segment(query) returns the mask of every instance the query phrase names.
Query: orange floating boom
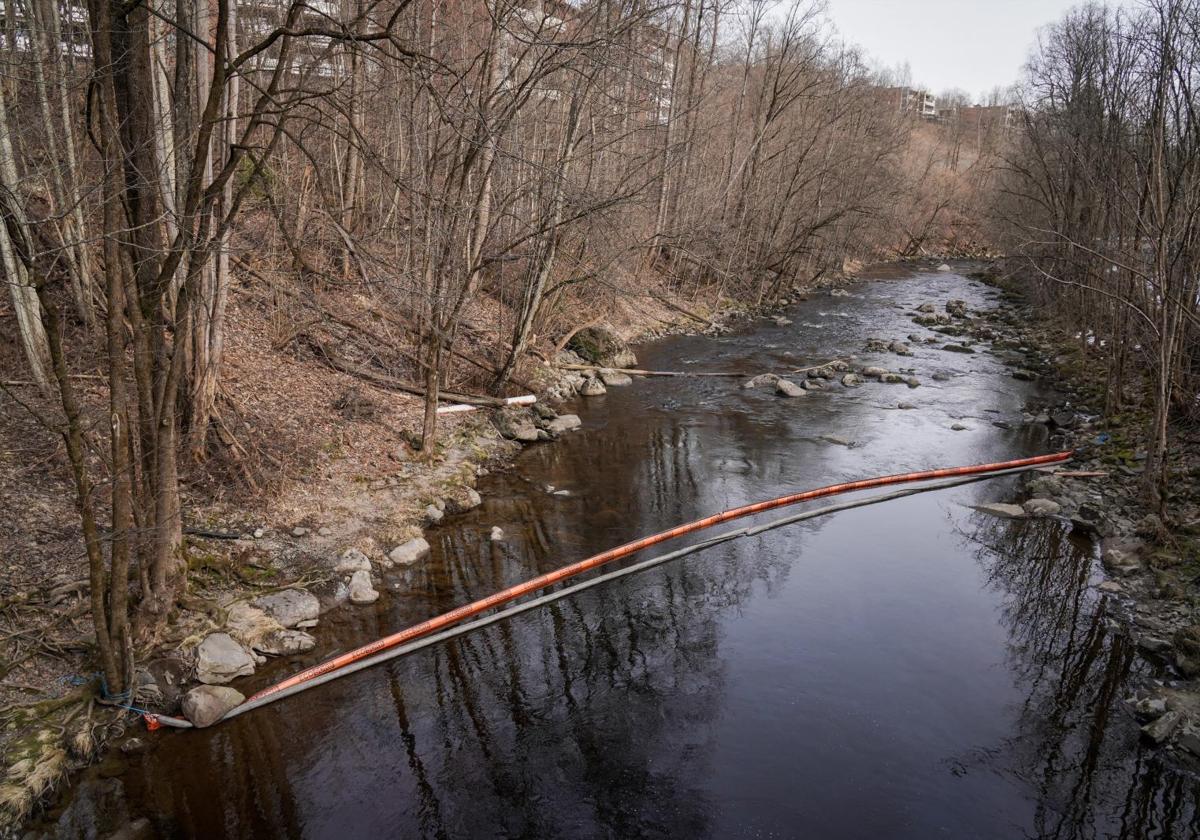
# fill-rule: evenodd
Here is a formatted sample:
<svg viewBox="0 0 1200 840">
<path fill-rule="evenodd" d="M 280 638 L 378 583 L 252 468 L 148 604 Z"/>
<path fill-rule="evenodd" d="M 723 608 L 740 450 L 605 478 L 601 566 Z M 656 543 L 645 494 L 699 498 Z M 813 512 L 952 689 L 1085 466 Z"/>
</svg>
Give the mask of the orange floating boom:
<svg viewBox="0 0 1200 840">
<path fill-rule="evenodd" d="M 898 474 L 836 484 L 735 508 L 630 542 L 500 591 L 427 620 L 306 669 L 251 696 L 247 704 L 316 678 L 386 650 L 436 632 L 483 612 L 596 568 L 626 557 L 651 546 L 728 521 L 765 511 L 840 494 L 899 484 L 1063 463 L 1072 457 L 1072 450 L 1010 461 Z"/>
</svg>

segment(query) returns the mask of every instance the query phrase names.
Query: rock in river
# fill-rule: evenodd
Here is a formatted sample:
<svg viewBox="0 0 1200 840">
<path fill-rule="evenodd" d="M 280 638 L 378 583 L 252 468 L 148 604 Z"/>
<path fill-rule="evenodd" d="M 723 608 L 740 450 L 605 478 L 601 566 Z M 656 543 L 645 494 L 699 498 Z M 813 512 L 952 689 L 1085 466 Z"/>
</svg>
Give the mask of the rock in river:
<svg viewBox="0 0 1200 840">
<path fill-rule="evenodd" d="M 199 728 L 207 727 L 217 722 L 234 708 L 244 702 L 245 696 L 231 687 L 203 685 L 192 689 L 181 699 L 183 715 L 195 726 Z"/>
<path fill-rule="evenodd" d="M 1046 517 L 1058 515 L 1061 511 L 1061 505 L 1053 500 L 1041 498 L 1033 498 L 1026 501 L 1023 505 L 1024 511 L 1029 515 L 1035 517 Z"/>
<path fill-rule="evenodd" d="M 605 386 L 599 379 L 593 378 L 588 378 L 579 389 L 579 393 L 583 396 L 598 396 L 603 395 L 607 392 Z"/>
<path fill-rule="evenodd" d="M 364 605 L 374 603 L 379 597 L 378 591 L 374 589 L 369 572 L 363 571 L 357 571 L 351 578 L 349 585 L 349 599 L 353 604 Z"/>
<path fill-rule="evenodd" d="M 805 396 L 808 392 L 798 385 L 786 379 L 779 379 L 776 384 L 775 391 L 777 395 L 791 398 Z"/>
<path fill-rule="evenodd" d="M 422 537 L 418 537 L 394 548 L 388 555 L 390 560 L 397 565 L 406 565 L 414 563 L 428 556 L 431 549 L 430 544 Z M 365 570 L 369 572 L 370 568 L 369 563 Z"/>
<path fill-rule="evenodd" d="M 743 382 L 742 389 L 751 389 L 772 386 L 776 385 L 780 379 L 778 375 L 771 373 L 765 373 L 753 377 Z"/>
<path fill-rule="evenodd" d="M 551 433 L 556 435 L 571 430 L 581 427 L 581 419 L 575 414 L 563 414 L 548 422 L 546 429 Z"/>
<path fill-rule="evenodd" d="M 854 373 L 847 373 L 842 377 L 841 382 L 844 387 L 857 387 L 863 384 L 864 382 L 863 378 L 859 375 Z"/>
<path fill-rule="evenodd" d="M 274 656 L 287 656 L 310 651 L 316 647 L 316 639 L 308 633 L 300 630 L 279 630 L 265 636 L 255 649 L 264 654 Z"/>
<path fill-rule="evenodd" d="M 599 370 L 598 374 L 600 379 L 605 386 L 624 386 L 632 384 L 632 377 L 625 373 L 606 368 Z"/>
<path fill-rule="evenodd" d="M 213 633 L 206 637 L 197 648 L 196 655 L 197 680 L 210 685 L 227 683 L 236 677 L 254 674 L 255 662 L 251 654 L 227 633 Z"/>
</svg>

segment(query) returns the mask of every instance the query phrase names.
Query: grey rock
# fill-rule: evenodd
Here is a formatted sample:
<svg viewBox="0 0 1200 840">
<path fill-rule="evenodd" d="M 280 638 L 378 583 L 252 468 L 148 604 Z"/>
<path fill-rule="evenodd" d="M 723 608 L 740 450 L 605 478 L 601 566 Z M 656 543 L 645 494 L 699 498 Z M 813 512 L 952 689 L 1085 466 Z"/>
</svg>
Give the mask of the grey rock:
<svg viewBox="0 0 1200 840">
<path fill-rule="evenodd" d="M 939 371 L 932 375 L 932 379 L 936 381 L 948 381 L 952 378 L 950 374 L 946 372 Z"/>
<path fill-rule="evenodd" d="M 1167 704 L 1165 699 L 1161 697 L 1148 697 L 1139 700 L 1134 703 L 1134 712 L 1136 716 L 1143 720 L 1147 721 L 1157 719 L 1167 712 Z"/>
<path fill-rule="evenodd" d="M 336 564 L 334 569 L 336 573 L 345 575 L 350 574 L 361 569 L 371 570 L 371 563 L 368 557 L 361 551 L 355 548 L 350 548 L 343 553 Z"/>
<path fill-rule="evenodd" d="M 349 584 L 349 599 L 351 603 L 358 605 L 368 605 L 378 600 L 380 594 L 373 586 L 369 572 L 359 570 L 352 575 Z"/>
<path fill-rule="evenodd" d="M 853 442 L 843 437 L 832 435 L 822 435 L 821 438 L 827 442 L 836 445 L 849 447 L 853 446 Z"/>
<path fill-rule="evenodd" d="M 566 414 L 558 416 L 547 424 L 547 430 L 551 433 L 556 435 L 579 428 L 582 424 L 580 418 L 574 414 Z"/>
<path fill-rule="evenodd" d="M 1140 562 L 1133 556 L 1121 549 L 1113 547 L 1105 550 L 1101 557 L 1102 564 L 1111 573 L 1121 575 L 1127 575 L 1140 570 Z"/>
<path fill-rule="evenodd" d="M 775 386 L 775 393 L 780 396 L 791 398 L 805 396 L 807 392 L 797 384 L 785 379 L 779 379 Z"/>
<path fill-rule="evenodd" d="M 244 702 L 245 697 L 235 689 L 225 686 L 204 685 L 193 688 L 183 696 L 181 705 L 184 716 L 196 727 L 201 728 L 210 726 L 217 722 L 234 708 Z"/>
<path fill-rule="evenodd" d="M 1041 498 L 1032 498 L 1023 503 L 1023 507 L 1026 513 L 1034 517 L 1046 517 L 1058 515 L 1061 511 L 1061 505 L 1053 500 Z"/>
<path fill-rule="evenodd" d="M 1023 507 L 1014 504 L 996 503 L 988 503 L 971 506 L 977 511 L 987 514 L 1003 518 L 1022 518 L 1026 516 L 1026 512 Z"/>
<path fill-rule="evenodd" d="M 1156 636 L 1142 636 L 1137 639 L 1137 647 L 1146 652 L 1159 655 L 1169 652 L 1172 648 L 1170 641 Z"/>
<path fill-rule="evenodd" d="M 288 656 L 310 651 L 316 647 L 316 638 L 301 630 L 292 630 L 280 630 L 265 636 L 255 649 L 264 654 L 275 656 Z"/>
<path fill-rule="evenodd" d="M 197 678 L 200 682 L 210 685 L 218 685 L 227 683 L 238 677 L 253 674 L 255 670 L 255 662 L 250 653 L 227 633 L 214 633 L 207 636 L 196 648 L 196 666 Z"/>
<path fill-rule="evenodd" d="M 444 512 L 434 505 L 431 504 L 425 508 L 425 519 L 431 524 L 435 524 L 441 521 L 444 517 Z"/>
<path fill-rule="evenodd" d="M 937 271 L 942 272 L 950 272 L 952 269 L 948 264 L 944 263 L 937 267 Z"/>
<path fill-rule="evenodd" d="M 490 532 L 490 540 L 494 542 L 504 541 L 505 537 L 504 531 L 498 526 L 493 526 Z"/>
<path fill-rule="evenodd" d="M 846 373 L 841 380 L 841 384 L 846 387 L 857 387 L 863 384 L 865 380 L 859 375 L 854 373 Z"/>
<path fill-rule="evenodd" d="M 742 389 L 750 389 L 775 386 L 781 378 L 777 375 L 772 373 L 765 373 L 750 378 L 744 381 L 742 385 Z"/>
<path fill-rule="evenodd" d="M 1177 737 L 1176 742 L 1180 747 L 1195 756 L 1200 757 L 1200 730 L 1188 725 Z"/>
<path fill-rule="evenodd" d="M 965 431 L 970 430 L 970 427 L 960 423 L 955 423 L 950 426 L 950 430 L 957 431 Z"/>
<path fill-rule="evenodd" d="M 598 374 L 600 379 L 605 386 L 626 386 L 632 384 L 633 380 L 631 376 L 625 373 L 605 368 L 599 370 Z"/>
<path fill-rule="evenodd" d="M 320 614 L 320 604 L 318 598 L 308 591 L 300 589 L 289 589 L 263 596 L 254 601 L 253 605 L 264 611 L 285 628 L 291 628 L 302 621 L 318 618 Z"/>
<path fill-rule="evenodd" d="M 917 408 L 917 406 L 911 403 L 906 402 L 898 403 L 897 408 L 901 410 L 913 410 Z"/>
<path fill-rule="evenodd" d="M 863 377 L 870 378 L 879 379 L 889 374 L 889 372 L 885 369 L 873 366 L 869 366 L 862 369 L 861 374 Z"/>
<path fill-rule="evenodd" d="M 968 346 L 961 344 L 950 343 L 950 344 L 943 345 L 942 349 L 946 351 L 967 354 L 974 354 L 974 349 Z"/>
<path fill-rule="evenodd" d="M 604 385 L 599 379 L 593 378 L 588 378 L 580 388 L 579 393 L 583 396 L 591 397 L 603 395 L 607 392 Z"/>
<path fill-rule="evenodd" d="M 332 533 L 332 529 L 325 526 L 323 526 L 318 529 L 318 536 L 330 536 Z"/>
<path fill-rule="evenodd" d="M 542 402 L 537 402 L 532 406 L 532 410 L 540 419 L 548 421 L 552 420 L 559 416 L 557 411 L 552 407 Z"/>
<path fill-rule="evenodd" d="M 422 537 L 416 537 L 394 548 L 388 556 L 392 563 L 399 565 L 409 565 L 429 556 L 431 549 L 430 544 Z M 365 571 L 371 570 L 369 565 Z"/>
<path fill-rule="evenodd" d="M 1141 731 L 1147 738 L 1156 744 L 1161 744 L 1171 737 L 1183 722 L 1183 715 L 1177 711 L 1167 711 L 1155 720 L 1142 727 Z"/>
<path fill-rule="evenodd" d="M 774 316 L 772 319 L 777 326 L 785 326 L 792 325 L 792 320 L 787 318 L 783 316 Z"/>
<path fill-rule="evenodd" d="M 305 536 L 308 534 L 308 528 L 297 526 L 292 529 L 292 536 L 297 538 Z"/>
<path fill-rule="evenodd" d="M 801 387 L 806 391 L 823 390 L 824 386 L 820 379 L 810 379 L 806 379 L 801 383 Z"/>
<path fill-rule="evenodd" d="M 1037 375 L 1032 371 L 1025 369 L 1016 369 L 1011 374 L 1012 378 L 1023 381 L 1034 381 L 1037 379 Z"/>
<path fill-rule="evenodd" d="M 253 532 L 253 537 L 256 539 L 262 539 L 265 535 L 265 529 L 261 528 L 256 528 Z"/>
<path fill-rule="evenodd" d="M 921 313 L 932 313 L 936 312 L 936 308 L 934 304 L 929 302 L 921 304 L 917 307 L 917 311 Z"/>
<path fill-rule="evenodd" d="M 888 349 L 893 353 L 903 356 L 909 356 L 914 355 L 907 344 L 898 341 L 894 341 L 889 344 Z"/>
</svg>

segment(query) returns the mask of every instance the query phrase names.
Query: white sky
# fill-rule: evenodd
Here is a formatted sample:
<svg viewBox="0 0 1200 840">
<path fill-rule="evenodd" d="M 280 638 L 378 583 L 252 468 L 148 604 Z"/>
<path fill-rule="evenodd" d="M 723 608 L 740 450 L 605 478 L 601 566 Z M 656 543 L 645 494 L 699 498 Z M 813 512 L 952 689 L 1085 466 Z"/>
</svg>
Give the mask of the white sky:
<svg viewBox="0 0 1200 840">
<path fill-rule="evenodd" d="M 907 61 L 911 67 L 913 84 L 926 86 L 935 94 L 952 87 L 964 89 L 974 100 L 997 86 L 1005 87 L 1017 81 L 1040 27 L 1059 19 L 1064 12 L 1082 0 L 886 0 L 827 0 L 829 16 L 845 41 L 863 47 L 872 61 L 890 69 Z"/>
</svg>

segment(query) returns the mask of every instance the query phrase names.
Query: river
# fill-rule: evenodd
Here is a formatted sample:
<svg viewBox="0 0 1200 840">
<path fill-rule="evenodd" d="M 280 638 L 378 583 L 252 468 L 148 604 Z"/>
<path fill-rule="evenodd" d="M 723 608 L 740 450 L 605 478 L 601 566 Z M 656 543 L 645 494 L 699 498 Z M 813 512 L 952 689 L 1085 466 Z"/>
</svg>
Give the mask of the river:
<svg viewBox="0 0 1200 840">
<path fill-rule="evenodd" d="M 196 837 L 808 837 L 843 838 L 1194 837 L 1199 785 L 1139 742 L 1137 724 L 1121 708 L 1128 679 L 1146 667 L 1107 617 L 1094 548 L 1057 520 L 1007 521 L 976 514 L 967 503 L 1007 499 L 1014 480 L 1005 478 L 853 510 L 726 544 L 335 683 L 208 730 L 154 733 L 151 748 L 114 768 L 89 770 L 60 831 L 88 834 L 88 816 L 148 817 L 163 836 Z M 1046 430 L 1019 422 L 1038 386 L 1015 380 L 995 356 L 915 345 L 913 358 L 861 353 L 868 337 L 906 340 L 914 306 L 960 297 L 979 309 L 998 305 L 996 292 L 954 272 L 849 284 L 849 297 L 820 293 L 787 309 L 790 326 L 760 319 L 722 337 L 672 337 L 636 347 L 641 366 L 652 369 L 778 371 L 858 353 L 864 363 L 914 368 L 922 387 L 871 383 L 788 400 L 720 378 L 648 378 L 573 405 L 584 426 L 557 443 L 526 448 L 512 469 L 483 479 L 484 505 L 431 531 L 432 560 L 387 578 L 388 594 L 375 607 L 342 609 L 316 629 L 322 657 L 620 542 L 734 506 L 844 479 L 1013 458 L 1047 451 Z M 263 684 L 300 665 L 293 659 L 257 676 Z M 503 543 L 488 540 L 493 525 L 507 534 Z"/>
</svg>

